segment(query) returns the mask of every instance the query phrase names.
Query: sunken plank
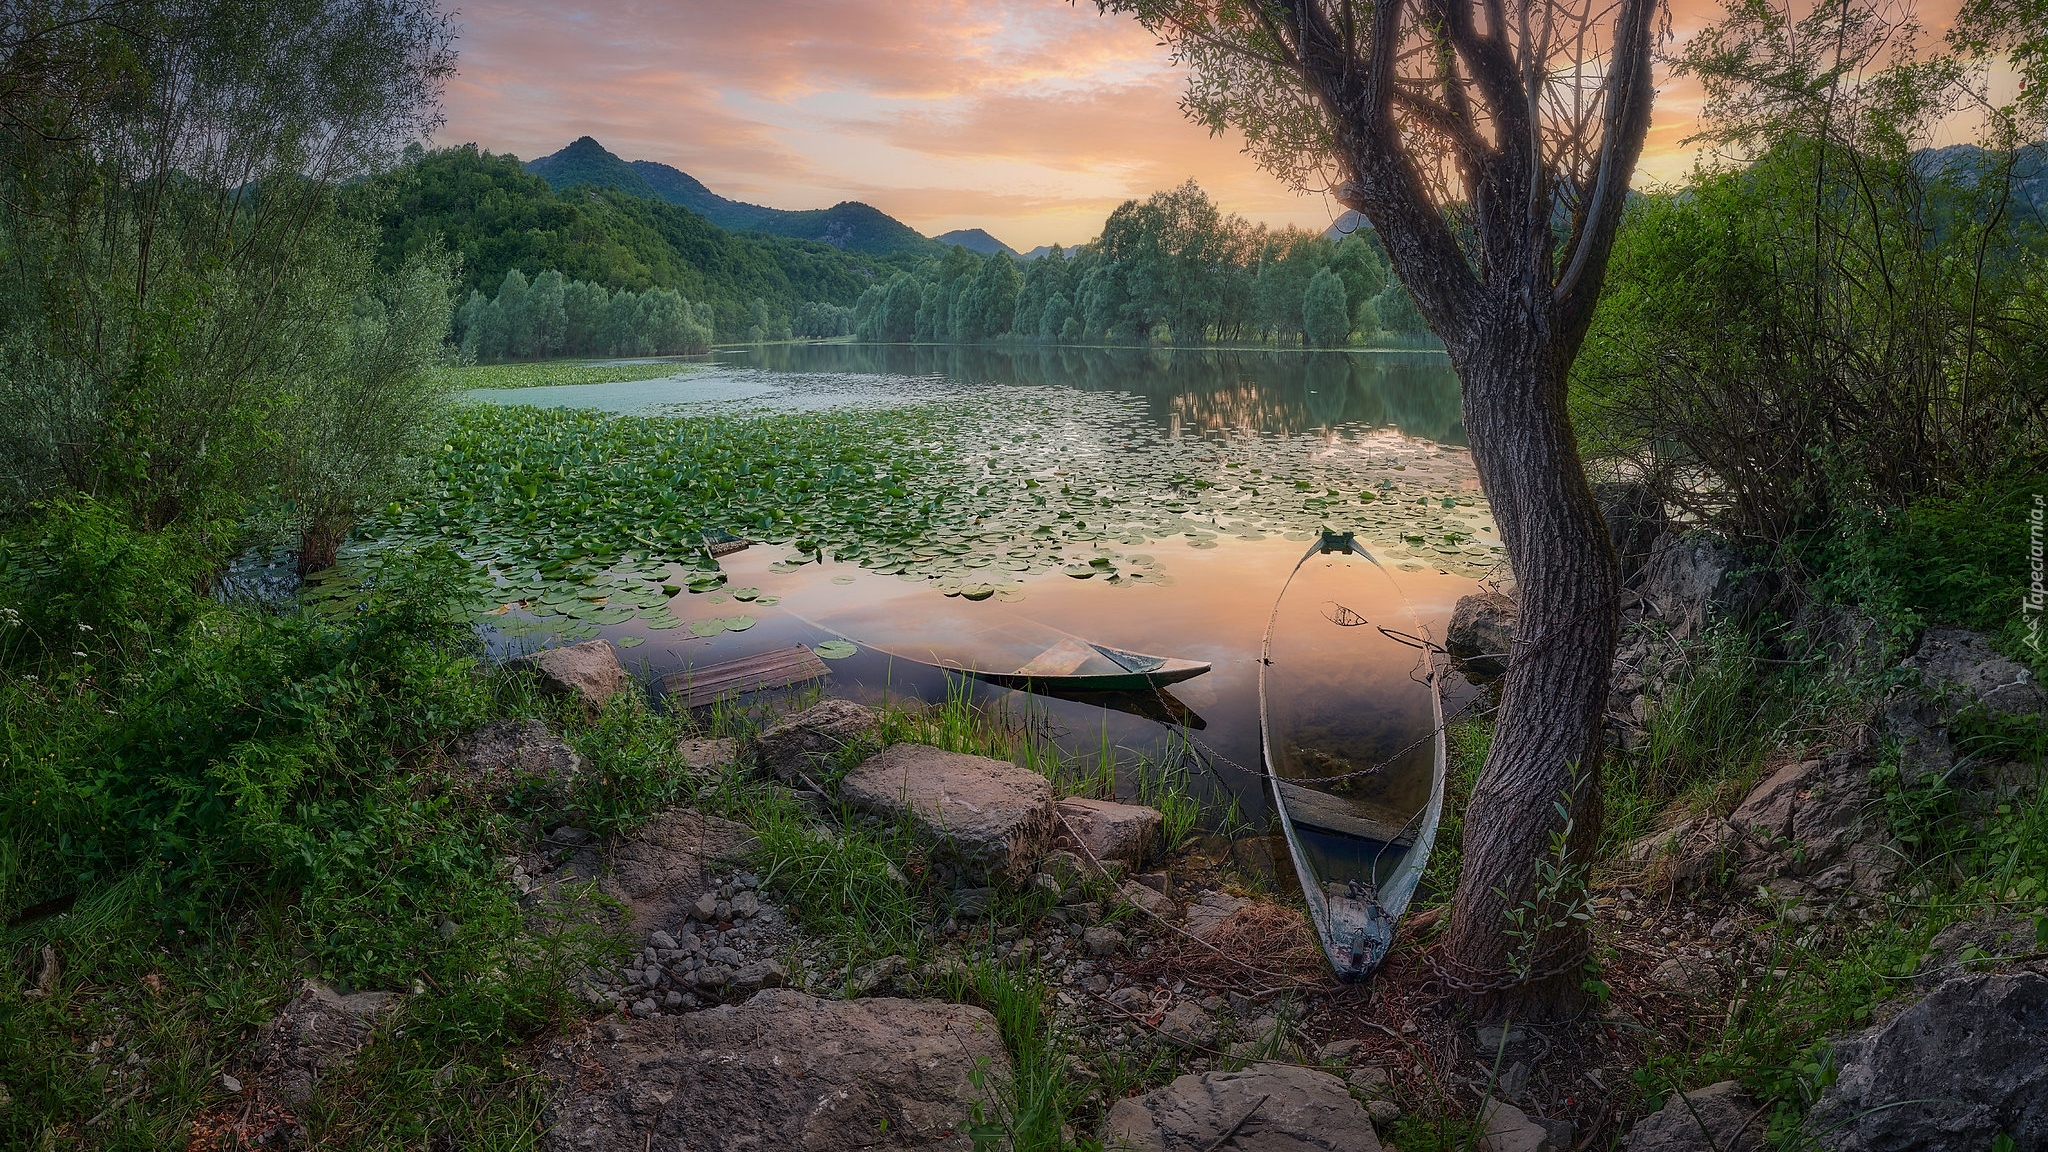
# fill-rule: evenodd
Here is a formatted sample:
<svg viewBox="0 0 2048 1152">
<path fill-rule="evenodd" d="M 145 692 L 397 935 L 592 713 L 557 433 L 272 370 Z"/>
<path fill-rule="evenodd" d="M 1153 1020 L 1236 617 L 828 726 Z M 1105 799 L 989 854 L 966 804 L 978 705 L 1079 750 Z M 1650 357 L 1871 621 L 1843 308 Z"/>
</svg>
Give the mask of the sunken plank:
<svg viewBox="0 0 2048 1152">
<path fill-rule="evenodd" d="M 696 708 L 721 698 L 755 691 L 782 688 L 826 677 L 829 671 L 823 660 L 807 647 L 799 645 L 723 663 L 687 669 L 662 676 L 662 692 L 681 697 L 684 708 Z"/>
<path fill-rule="evenodd" d="M 1274 783 L 1286 805 L 1287 815 L 1299 826 L 1406 847 L 1413 845 L 1414 835 L 1407 830 L 1365 816 L 1347 800 L 1275 778 Z"/>
</svg>

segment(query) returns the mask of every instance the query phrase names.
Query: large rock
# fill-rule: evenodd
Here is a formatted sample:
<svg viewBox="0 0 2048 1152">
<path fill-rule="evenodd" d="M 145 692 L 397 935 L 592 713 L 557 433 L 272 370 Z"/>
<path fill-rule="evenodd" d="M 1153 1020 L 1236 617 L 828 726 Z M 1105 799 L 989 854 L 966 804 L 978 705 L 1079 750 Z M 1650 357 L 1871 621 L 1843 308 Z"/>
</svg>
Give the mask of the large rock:
<svg viewBox="0 0 2048 1152">
<path fill-rule="evenodd" d="M 1955 628 L 1930 628 L 1923 635 L 1917 648 L 1901 665 L 1917 672 L 1926 687 L 1947 694 L 1962 706 L 1980 706 L 1988 712 L 2019 715 L 2040 715 L 2048 712 L 2048 696 L 2026 667 L 2001 655 L 1982 634 Z"/>
<path fill-rule="evenodd" d="M 553 1087 L 544 1146 L 554 1152 L 761 1152 L 841 1152 L 877 1148 L 973 1148 L 969 1128 L 975 1104 L 992 1113 L 995 1087 L 1012 1074 L 996 1019 L 977 1007 L 896 999 L 824 1000 L 786 989 L 771 989 L 744 1002 L 684 1015 L 602 1024 L 589 1046 L 557 1048 L 542 1067 Z M 976 1070 L 986 1070 L 985 1088 L 971 1082 Z"/>
<path fill-rule="evenodd" d="M 1699 632 L 1713 615 L 1727 615 L 1746 625 L 1769 605 L 1780 581 L 1775 575 L 1751 565 L 1720 540 L 1704 533 L 1666 533 L 1656 540 L 1643 572 L 1641 591 L 1645 600 L 1679 638 Z"/>
<path fill-rule="evenodd" d="M 1958 921 L 1942 929 L 1927 946 L 1914 977 L 1915 986 L 1924 991 L 1932 989 L 1948 979 L 1971 971 L 1996 970 L 2022 966 L 2048 972 L 2048 961 L 2022 958 L 2040 956 L 2047 941 L 2042 938 L 2042 931 L 2031 917 L 2004 916 L 1983 920 Z"/>
<path fill-rule="evenodd" d="M 836 761 L 850 750 L 872 745 L 878 739 L 879 721 L 872 711 L 849 700 L 827 699 L 758 733 L 752 750 L 758 767 L 786 784 L 799 785 L 807 775 L 814 781 L 833 773 Z"/>
<path fill-rule="evenodd" d="M 1698 889 L 1719 876 L 1731 861 L 1731 843 L 1736 833 L 1727 821 L 1710 813 L 1688 819 L 1671 828 L 1637 838 L 1616 855 L 1616 866 L 1627 874 L 1628 881 L 1639 886 L 1685 891 Z"/>
<path fill-rule="evenodd" d="M 1455 606 L 1446 634 L 1446 649 L 1470 675 L 1482 677 L 1498 676 L 1505 672 L 1518 617 L 1518 607 L 1507 597 L 1495 591 L 1484 591 L 1462 597 Z"/>
<path fill-rule="evenodd" d="M 1325 1072 L 1283 1064 L 1257 1063 L 1239 1072 L 1181 1075 L 1164 1088 L 1115 1102 L 1106 1116 L 1102 1132 L 1104 1152 L 1202 1152 L 1218 1142 L 1242 1119 L 1227 1147 L 1238 1152 L 1375 1152 L 1381 1148 L 1369 1117 L 1340 1079 Z"/>
<path fill-rule="evenodd" d="M 2048 1149 L 2048 974 L 2019 972 L 1969 975 L 1950 980 L 1891 1019 L 1835 1042 L 1832 1055 L 1839 1074 L 1807 1118 L 1807 1128 L 1822 1146 L 1840 1152 L 1982 1152 L 2002 1133 L 2020 1150 Z"/>
<path fill-rule="evenodd" d="M 606 849 L 595 877 L 600 892 L 621 902 L 631 915 L 632 926 L 643 934 L 676 928 L 694 915 L 696 901 L 717 886 L 711 872 L 743 860 L 759 844 L 745 826 L 689 809 L 672 809 L 658 814 L 633 836 Z"/>
<path fill-rule="evenodd" d="M 1723 1081 L 1701 1089 L 1669 1097 L 1661 1110 L 1639 1119 L 1622 1142 L 1630 1152 L 1764 1152 L 1768 1111 L 1758 1106 L 1735 1081 Z"/>
<path fill-rule="evenodd" d="M 548 694 L 568 696 L 579 703 L 587 713 L 594 714 L 613 696 L 627 688 L 630 679 L 611 644 L 604 640 L 593 640 L 571 646 L 552 648 L 510 661 L 509 666 L 534 673 L 542 690 Z"/>
<path fill-rule="evenodd" d="M 1206 939 L 1234 914 L 1250 906 L 1251 902 L 1219 891 L 1208 890 L 1201 893 L 1186 909 L 1187 931 L 1196 937 Z"/>
<path fill-rule="evenodd" d="M 1852 751 L 1837 751 L 1826 757 L 1784 765 L 1758 785 L 1726 821 L 1741 836 L 1738 884 L 1747 889 L 1765 883 L 1782 896 L 1821 897 L 1842 888 L 1868 896 L 1880 893 L 1897 866 L 1898 854 L 1890 847 L 1883 809 L 1869 782 L 1869 765 Z"/>
<path fill-rule="evenodd" d="M 292 1106 L 309 1101 L 320 1079 L 346 1065 L 371 1039 L 378 1016 L 394 1006 L 399 998 L 388 992 L 361 992 L 345 997 L 324 983 L 306 979 L 276 1017 L 259 1032 L 253 1071 L 257 1094 Z"/>
<path fill-rule="evenodd" d="M 1635 482 L 1595 483 L 1593 490 L 1617 556 L 1624 585 L 1632 583 L 1642 574 L 1657 538 L 1663 533 L 1667 520 L 1662 502 L 1654 496 L 1648 486 Z"/>
<path fill-rule="evenodd" d="M 1005 761 L 948 752 L 923 745 L 897 744 L 868 759 L 842 778 L 839 798 L 857 808 L 890 819 L 910 818 L 928 835 L 940 841 L 968 875 L 1019 882 L 1028 877 L 1036 860 L 1052 847 L 1057 822 L 1051 785 L 1040 775 Z"/>
<path fill-rule="evenodd" d="M 530 790 L 549 802 L 563 801 L 581 774 L 582 759 L 541 720 L 503 720 L 491 722 L 461 738 L 451 751 L 461 784 L 498 800 Z"/>
<path fill-rule="evenodd" d="M 1063 825 L 1060 837 L 1062 842 L 1072 841 L 1085 848 L 1098 861 L 1123 863 L 1134 868 L 1143 864 L 1148 855 L 1158 846 L 1163 831 L 1163 815 L 1152 807 L 1078 797 L 1068 797 L 1057 802 L 1057 811 Z"/>
</svg>

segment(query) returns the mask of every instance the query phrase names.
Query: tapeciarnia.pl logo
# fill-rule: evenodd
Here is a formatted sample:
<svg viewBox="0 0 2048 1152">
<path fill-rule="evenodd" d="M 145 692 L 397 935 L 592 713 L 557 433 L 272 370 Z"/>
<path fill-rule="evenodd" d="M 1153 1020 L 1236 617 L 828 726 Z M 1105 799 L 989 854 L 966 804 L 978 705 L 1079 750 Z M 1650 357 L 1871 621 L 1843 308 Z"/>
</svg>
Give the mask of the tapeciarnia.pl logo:
<svg viewBox="0 0 2048 1152">
<path fill-rule="evenodd" d="M 2030 584 L 2022 606 L 2026 624 L 2028 645 L 2038 653 L 2041 648 L 2042 619 L 2044 604 L 2048 604 L 2048 566 L 2044 566 L 2044 514 L 2048 514 L 2048 500 L 2038 493 L 2033 496 L 2033 505 L 2029 514 L 2029 536 Z"/>
</svg>

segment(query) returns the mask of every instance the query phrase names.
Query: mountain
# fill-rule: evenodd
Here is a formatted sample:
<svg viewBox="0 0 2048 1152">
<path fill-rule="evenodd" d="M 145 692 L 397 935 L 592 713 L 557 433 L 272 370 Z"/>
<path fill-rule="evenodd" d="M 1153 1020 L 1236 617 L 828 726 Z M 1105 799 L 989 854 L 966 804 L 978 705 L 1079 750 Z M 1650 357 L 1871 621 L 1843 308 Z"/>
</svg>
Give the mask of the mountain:
<svg viewBox="0 0 2048 1152">
<path fill-rule="evenodd" d="M 1370 224 L 1360 213 L 1352 209 L 1346 209 L 1338 215 L 1323 233 L 1323 237 L 1334 242 L 1339 241 L 1353 232 L 1362 230 L 1369 234 L 1373 231 Z"/>
<path fill-rule="evenodd" d="M 1035 260 L 1050 254 L 1054 249 L 1054 245 L 1040 245 L 1029 251 L 1022 254 L 1019 258 L 1026 261 Z M 1074 245 L 1063 248 L 1063 255 L 1068 258 L 1078 255 L 1082 248 L 1082 245 Z"/>
<path fill-rule="evenodd" d="M 631 169 L 593 145 L 563 150 L 545 168 L 569 179 L 568 191 L 560 192 L 516 159 L 465 147 L 433 152 L 351 189 L 352 207 L 380 231 L 379 265 L 395 269 L 408 254 L 435 245 L 461 258 L 462 290 L 492 293 L 512 267 L 532 277 L 547 269 L 617 290 L 668 287 L 713 307 L 719 337 L 731 338 L 751 325 L 751 306 L 757 299 L 785 318 L 806 301 L 851 305 L 869 285 L 900 273 L 899 263 L 806 240 L 755 232 L 729 232 L 695 212 L 633 187 Z"/>
<path fill-rule="evenodd" d="M 738 202 L 719 196 L 689 174 L 657 161 L 625 161 L 586 135 L 556 153 L 528 162 L 525 168 L 559 191 L 581 184 L 613 189 L 638 198 L 657 200 L 689 209 L 728 231 L 756 231 L 822 243 L 832 247 L 879 256 L 936 254 L 941 248 L 915 230 L 867 204 L 847 200 L 827 209 L 791 211 Z"/>
<path fill-rule="evenodd" d="M 940 245 L 958 245 L 978 254 L 985 256 L 1000 252 L 1013 256 L 1017 255 L 1016 251 L 995 238 L 983 229 L 976 228 L 951 231 L 933 238 Z"/>
</svg>

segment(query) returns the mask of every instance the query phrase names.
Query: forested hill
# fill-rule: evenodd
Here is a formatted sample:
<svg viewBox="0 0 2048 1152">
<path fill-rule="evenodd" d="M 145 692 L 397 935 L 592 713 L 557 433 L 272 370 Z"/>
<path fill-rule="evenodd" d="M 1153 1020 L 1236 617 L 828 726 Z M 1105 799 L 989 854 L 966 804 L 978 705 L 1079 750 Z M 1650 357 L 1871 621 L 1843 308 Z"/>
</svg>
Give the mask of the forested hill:
<svg viewBox="0 0 2048 1152">
<path fill-rule="evenodd" d="M 427 154 L 356 189 L 357 210 L 381 229 L 380 264 L 390 269 L 437 239 L 462 260 L 462 292 L 496 289 L 510 268 L 532 275 L 548 269 L 615 289 L 673 288 L 689 299 L 711 305 L 720 338 L 736 336 L 749 326 L 752 301 L 762 299 L 773 314 L 788 320 L 806 300 L 850 306 L 877 279 L 886 281 L 899 270 L 892 262 L 810 241 L 754 233 L 732 234 L 689 209 L 603 182 L 559 194 L 541 177 L 528 173 L 516 159 L 465 146 Z"/>
<path fill-rule="evenodd" d="M 981 228 L 957 230 L 945 233 L 935 238 L 936 242 L 945 245 L 960 245 L 979 255 L 985 256 L 1000 252 L 1015 256 L 1017 252 Z"/>
<path fill-rule="evenodd" d="M 826 209 L 791 211 L 733 201 L 715 194 L 695 178 L 669 165 L 643 160 L 625 161 L 586 135 L 556 153 L 528 162 L 526 168 L 560 192 L 583 183 L 685 207 L 730 230 L 767 232 L 774 235 L 819 242 L 841 249 L 873 255 L 935 255 L 940 246 L 901 222 L 865 203 L 846 201 Z"/>
</svg>

